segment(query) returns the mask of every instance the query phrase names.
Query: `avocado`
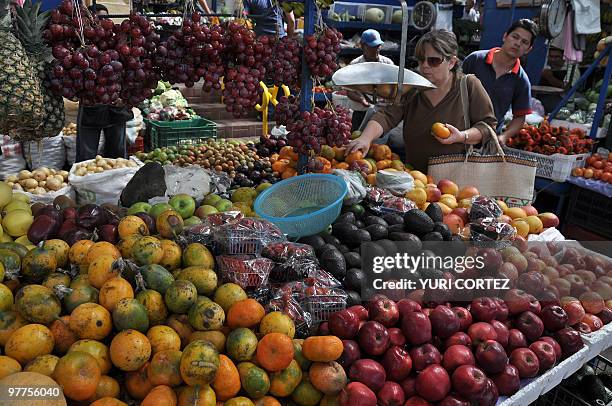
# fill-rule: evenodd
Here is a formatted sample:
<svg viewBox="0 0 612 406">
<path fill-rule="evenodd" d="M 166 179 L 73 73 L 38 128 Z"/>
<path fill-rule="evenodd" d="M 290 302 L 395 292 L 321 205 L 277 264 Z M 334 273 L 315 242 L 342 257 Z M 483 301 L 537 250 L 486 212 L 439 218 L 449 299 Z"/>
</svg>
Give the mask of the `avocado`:
<svg viewBox="0 0 612 406">
<path fill-rule="evenodd" d="M 388 227 L 388 223 L 383 219 L 381 217 L 375 216 L 369 216 L 365 218 L 364 221 L 367 227 L 368 226 L 374 224 L 378 224 L 383 226 Z"/>
<path fill-rule="evenodd" d="M 360 305 L 362 304 L 362 300 L 361 296 L 358 292 L 350 290 L 346 292 L 347 294 L 347 307 L 353 306 L 356 305 Z"/>
<path fill-rule="evenodd" d="M 331 235 L 332 231 L 332 226 L 330 223 L 323 231 L 319 233 L 320 236 Z"/>
<path fill-rule="evenodd" d="M 356 217 L 354 213 L 349 211 L 341 214 L 339 216 L 334 222 L 333 224 L 344 223 L 353 223 L 356 221 Z"/>
<path fill-rule="evenodd" d="M 348 270 L 347 269 L 343 284 L 348 289 L 357 291 L 361 291 L 362 287 L 362 283 L 364 282 L 366 278 L 365 273 L 361 269 L 357 268 L 352 268 Z"/>
<path fill-rule="evenodd" d="M 605 387 L 600 379 L 597 375 L 588 375 L 583 378 L 581 385 L 584 391 L 592 401 L 592 404 L 605 404 L 607 405 L 609 401 L 609 397 Z M 597 400 L 601 400 L 601 402 L 597 402 Z"/>
<path fill-rule="evenodd" d="M 394 213 L 391 213 L 387 214 L 382 217 L 390 226 L 393 225 L 397 225 L 401 224 L 403 228 L 403 225 L 404 221 L 402 216 L 398 214 Z"/>
<path fill-rule="evenodd" d="M 361 220 L 356 220 L 356 222 L 354 224 L 360 229 L 365 228 L 366 226 L 366 224 Z"/>
<path fill-rule="evenodd" d="M 373 241 L 377 241 L 384 238 L 387 238 L 388 234 L 388 232 L 387 227 L 380 224 L 372 224 L 368 226 L 363 229 L 367 231 L 370 233 L 371 238 Z"/>
<path fill-rule="evenodd" d="M 435 232 L 439 232 L 442 236 L 444 241 L 450 241 L 451 237 L 452 237 L 452 233 L 449 228 L 445 223 L 441 222 L 436 222 L 434 226 L 434 230 Z"/>
<path fill-rule="evenodd" d="M 360 267 L 361 265 L 361 257 L 359 253 L 351 252 L 347 252 L 343 254 L 345 259 L 347 268 L 353 268 Z"/>
<path fill-rule="evenodd" d="M 358 219 L 363 217 L 365 213 L 365 209 L 362 205 L 358 204 L 352 205 L 349 209 L 350 212 L 354 213 L 355 217 Z"/>
<path fill-rule="evenodd" d="M 385 256 L 395 256 L 396 253 L 398 253 L 398 247 L 396 243 L 395 242 L 388 239 L 382 239 L 376 242 L 376 244 L 382 248 L 385 252 Z"/>
<path fill-rule="evenodd" d="M 362 243 L 369 242 L 372 240 L 369 232 L 364 229 L 358 229 L 358 230 L 345 237 L 343 241 L 347 246 L 352 247 L 356 247 L 361 245 Z"/>
<path fill-rule="evenodd" d="M 343 244 L 339 244 L 337 247 L 339 251 L 343 254 L 350 252 L 350 250 L 347 246 Z"/>
<path fill-rule="evenodd" d="M 434 221 L 424 212 L 418 209 L 412 209 L 404 214 L 404 228 L 406 232 L 412 233 L 418 236 L 422 236 L 433 231 L 434 227 Z"/>
<path fill-rule="evenodd" d="M 317 257 L 320 257 L 324 252 L 328 250 L 333 249 L 337 250 L 337 248 L 332 244 L 326 243 L 317 250 L 316 249 L 316 253 Z"/>
<path fill-rule="evenodd" d="M 329 249 L 323 252 L 319 259 L 320 264 L 322 268 L 328 272 L 337 279 L 341 280 L 345 277 L 346 273 L 346 262 L 344 257 L 339 250 L 334 248 L 335 249 Z"/>
<path fill-rule="evenodd" d="M 298 242 L 312 246 L 315 251 L 316 251 L 322 246 L 325 244 L 325 241 L 321 236 L 317 235 L 313 235 L 311 236 L 303 237 L 298 240 Z"/>
<path fill-rule="evenodd" d="M 404 227 L 403 222 L 400 224 L 394 224 L 389 226 L 388 229 L 388 233 L 397 232 L 404 232 Z"/>
<path fill-rule="evenodd" d="M 435 203 L 430 203 L 426 209 L 425 212 L 434 222 L 442 222 L 443 220 L 443 213 L 439 205 Z"/>
<path fill-rule="evenodd" d="M 357 226 L 353 223 L 349 223 L 343 222 L 345 223 L 334 223 L 332 227 L 333 232 L 332 230 L 333 235 L 343 239 L 347 236 L 349 236 L 358 230 Z"/>
<path fill-rule="evenodd" d="M 379 257 L 386 256 L 386 251 L 384 245 L 380 244 L 386 240 L 380 240 L 382 241 L 378 241 L 367 244 L 367 251 L 368 257 L 372 257 L 379 256 Z M 366 256 L 366 251 L 362 252 L 362 256 Z"/>
<path fill-rule="evenodd" d="M 401 232 L 389 233 L 389 239 L 397 242 L 397 248 L 400 253 L 414 254 L 422 249 L 422 243 L 420 239 L 415 235 L 410 233 Z"/>
<path fill-rule="evenodd" d="M 328 244 L 331 244 L 337 247 L 341 244 L 341 241 L 336 237 L 332 235 L 326 235 L 322 237 L 324 241 Z"/>
</svg>

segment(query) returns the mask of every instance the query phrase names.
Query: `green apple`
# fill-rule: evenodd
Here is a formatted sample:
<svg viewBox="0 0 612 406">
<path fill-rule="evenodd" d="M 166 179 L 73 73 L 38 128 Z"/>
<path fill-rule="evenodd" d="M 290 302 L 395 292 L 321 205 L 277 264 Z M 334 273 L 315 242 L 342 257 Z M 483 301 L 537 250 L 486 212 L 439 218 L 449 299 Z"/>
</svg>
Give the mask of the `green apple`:
<svg viewBox="0 0 612 406">
<path fill-rule="evenodd" d="M 183 219 L 186 219 L 192 217 L 194 213 L 196 208 L 196 204 L 194 199 L 190 195 L 184 194 L 178 194 L 174 196 L 169 200 L 170 207 L 171 205 L 176 212 L 180 214 Z"/>
<path fill-rule="evenodd" d="M 191 226 L 199 224 L 203 223 L 202 222 L 200 218 L 195 216 L 193 216 L 185 220 L 184 221 L 184 225 L 187 226 Z"/>
<path fill-rule="evenodd" d="M 158 216 L 164 212 L 168 210 L 174 210 L 172 206 L 171 206 L 167 203 L 155 203 L 150 209 L 148 213 L 151 216 L 156 220 Z"/>
<path fill-rule="evenodd" d="M 151 209 L 151 205 L 145 202 L 137 202 L 130 206 L 127 213 L 129 215 L 134 215 L 138 213 L 144 212 L 145 213 L 149 213 L 150 209 Z"/>
<path fill-rule="evenodd" d="M 217 210 L 222 212 L 227 210 L 232 207 L 233 203 L 230 200 L 226 199 L 222 199 L 218 201 L 214 206 Z"/>
<path fill-rule="evenodd" d="M 255 189 L 257 193 L 258 194 L 262 193 L 262 192 L 272 186 L 272 184 L 268 182 L 264 182 L 259 185 Z"/>
<path fill-rule="evenodd" d="M 219 212 L 216 207 L 209 205 L 202 205 L 196 210 L 195 215 L 201 219 L 202 219 L 211 214 L 214 214 Z"/>
<path fill-rule="evenodd" d="M 213 194 L 209 194 L 203 199 L 202 204 L 203 205 L 207 205 L 214 206 L 217 202 L 221 200 L 221 198 L 219 195 Z"/>
</svg>

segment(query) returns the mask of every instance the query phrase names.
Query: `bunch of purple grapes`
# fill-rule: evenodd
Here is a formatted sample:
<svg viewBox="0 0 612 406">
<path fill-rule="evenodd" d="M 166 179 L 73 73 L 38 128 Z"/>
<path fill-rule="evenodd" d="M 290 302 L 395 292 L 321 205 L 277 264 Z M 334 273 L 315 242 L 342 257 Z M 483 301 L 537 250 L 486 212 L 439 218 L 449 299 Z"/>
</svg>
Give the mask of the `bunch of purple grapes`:
<svg viewBox="0 0 612 406">
<path fill-rule="evenodd" d="M 278 103 L 275 107 L 274 111 L 274 115 L 277 125 L 287 125 L 287 123 L 296 120 L 300 118 L 299 100 L 295 96 L 292 95 L 288 96 L 284 96 L 280 97 Z"/>
<path fill-rule="evenodd" d="M 334 109 L 327 107 L 323 109 L 315 107 L 312 112 L 302 112 L 300 118 L 287 123 L 288 136 L 287 136 L 288 144 L 300 153 L 307 154 L 312 150 L 316 153 L 320 153 L 323 145 L 335 146 L 339 147 L 345 145 L 350 140 L 351 132 L 351 119 L 348 110 L 338 107 Z"/>
<path fill-rule="evenodd" d="M 274 44 L 274 51 L 271 58 L 267 62 L 268 79 L 278 86 L 284 84 L 290 87 L 295 87 L 299 85 L 299 80 L 301 76 L 301 57 L 302 47 L 299 42 L 295 39 L 285 36 Z"/>
<path fill-rule="evenodd" d="M 333 28 L 327 27 L 317 35 L 310 35 L 305 37 L 304 54 L 309 67 L 314 76 L 323 77 L 330 76 L 338 67 L 336 62 L 338 53 L 340 52 L 340 42 L 343 38 L 342 34 Z"/>
</svg>

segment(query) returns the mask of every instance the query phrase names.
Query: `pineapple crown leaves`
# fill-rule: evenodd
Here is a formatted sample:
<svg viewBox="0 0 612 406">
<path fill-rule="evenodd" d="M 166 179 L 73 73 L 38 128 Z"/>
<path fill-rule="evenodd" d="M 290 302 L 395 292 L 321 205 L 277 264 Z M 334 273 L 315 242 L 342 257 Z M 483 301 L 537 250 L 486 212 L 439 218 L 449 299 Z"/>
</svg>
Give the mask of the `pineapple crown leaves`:
<svg viewBox="0 0 612 406">
<path fill-rule="evenodd" d="M 33 3 L 33 0 L 26 0 L 22 7 L 16 7 L 15 23 L 15 33 L 23 45 L 27 53 L 32 56 L 37 60 L 48 62 L 52 61 L 51 49 L 43 42 L 42 32 L 47 25 L 50 18 L 50 10 L 39 14 L 41 3 L 39 2 Z"/>
</svg>

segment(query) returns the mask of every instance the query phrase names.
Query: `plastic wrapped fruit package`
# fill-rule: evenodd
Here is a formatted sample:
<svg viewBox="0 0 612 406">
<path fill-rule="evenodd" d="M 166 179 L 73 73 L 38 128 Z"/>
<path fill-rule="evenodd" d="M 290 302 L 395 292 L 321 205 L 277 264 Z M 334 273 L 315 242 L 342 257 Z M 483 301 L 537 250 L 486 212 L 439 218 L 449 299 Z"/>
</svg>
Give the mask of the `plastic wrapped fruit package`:
<svg viewBox="0 0 612 406">
<path fill-rule="evenodd" d="M 290 295 L 280 295 L 282 296 L 275 297 L 270 300 L 265 307 L 266 308 L 266 312 L 279 311 L 287 315 L 293 320 L 296 327 L 296 338 L 306 338 L 310 333 L 313 325 L 311 314 L 304 310 L 304 309 L 294 297 Z"/>
<path fill-rule="evenodd" d="M 293 259 L 304 257 L 316 257 L 314 250 L 310 245 L 290 242 L 279 242 L 277 243 L 272 243 L 268 244 L 263 248 L 262 255 L 275 261 L 281 263 Z"/>
<path fill-rule="evenodd" d="M 511 243 L 516 235 L 516 229 L 509 224 L 498 221 L 496 218 L 487 217 L 478 219 L 470 223 L 470 241 L 479 246 L 489 246 L 492 248 L 502 248 Z"/>
<path fill-rule="evenodd" d="M 476 196 L 472 199 L 472 203 L 469 214 L 470 221 L 473 221 L 484 218 L 497 218 L 503 214 L 503 211 L 497 203 L 495 199 L 490 197 L 484 196 Z"/>
<path fill-rule="evenodd" d="M 395 196 L 389 192 L 383 189 L 375 187 L 372 187 L 368 189 L 364 202 L 369 209 L 376 214 L 383 215 L 381 214 L 396 213 L 405 213 L 413 209 L 418 209 L 415 203 L 407 198 Z"/>
<path fill-rule="evenodd" d="M 209 215 L 204 218 L 201 224 L 198 224 L 185 229 L 184 233 L 180 237 L 180 243 L 183 245 L 187 245 L 191 243 L 200 243 L 208 246 L 212 241 L 212 237 L 218 228 L 227 224 L 236 223 L 243 219 L 244 215 L 239 211 L 228 211 Z"/>
<path fill-rule="evenodd" d="M 288 282 L 306 278 L 317 273 L 320 269 L 318 261 L 315 257 L 293 257 L 284 262 L 278 264 L 273 268 L 270 274 L 270 282 Z"/>
<path fill-rule="evenodd" d="M 271 270 L 275 263 L 267 258 L 260 257 L 249 255 L 221 255 L 216 257 L 216 261 L 220 269 L 220 275 L 225 282 L 230 282 L 235 283 L 244 288 L 260 287 L 266 285 Z"/>
</svg>

